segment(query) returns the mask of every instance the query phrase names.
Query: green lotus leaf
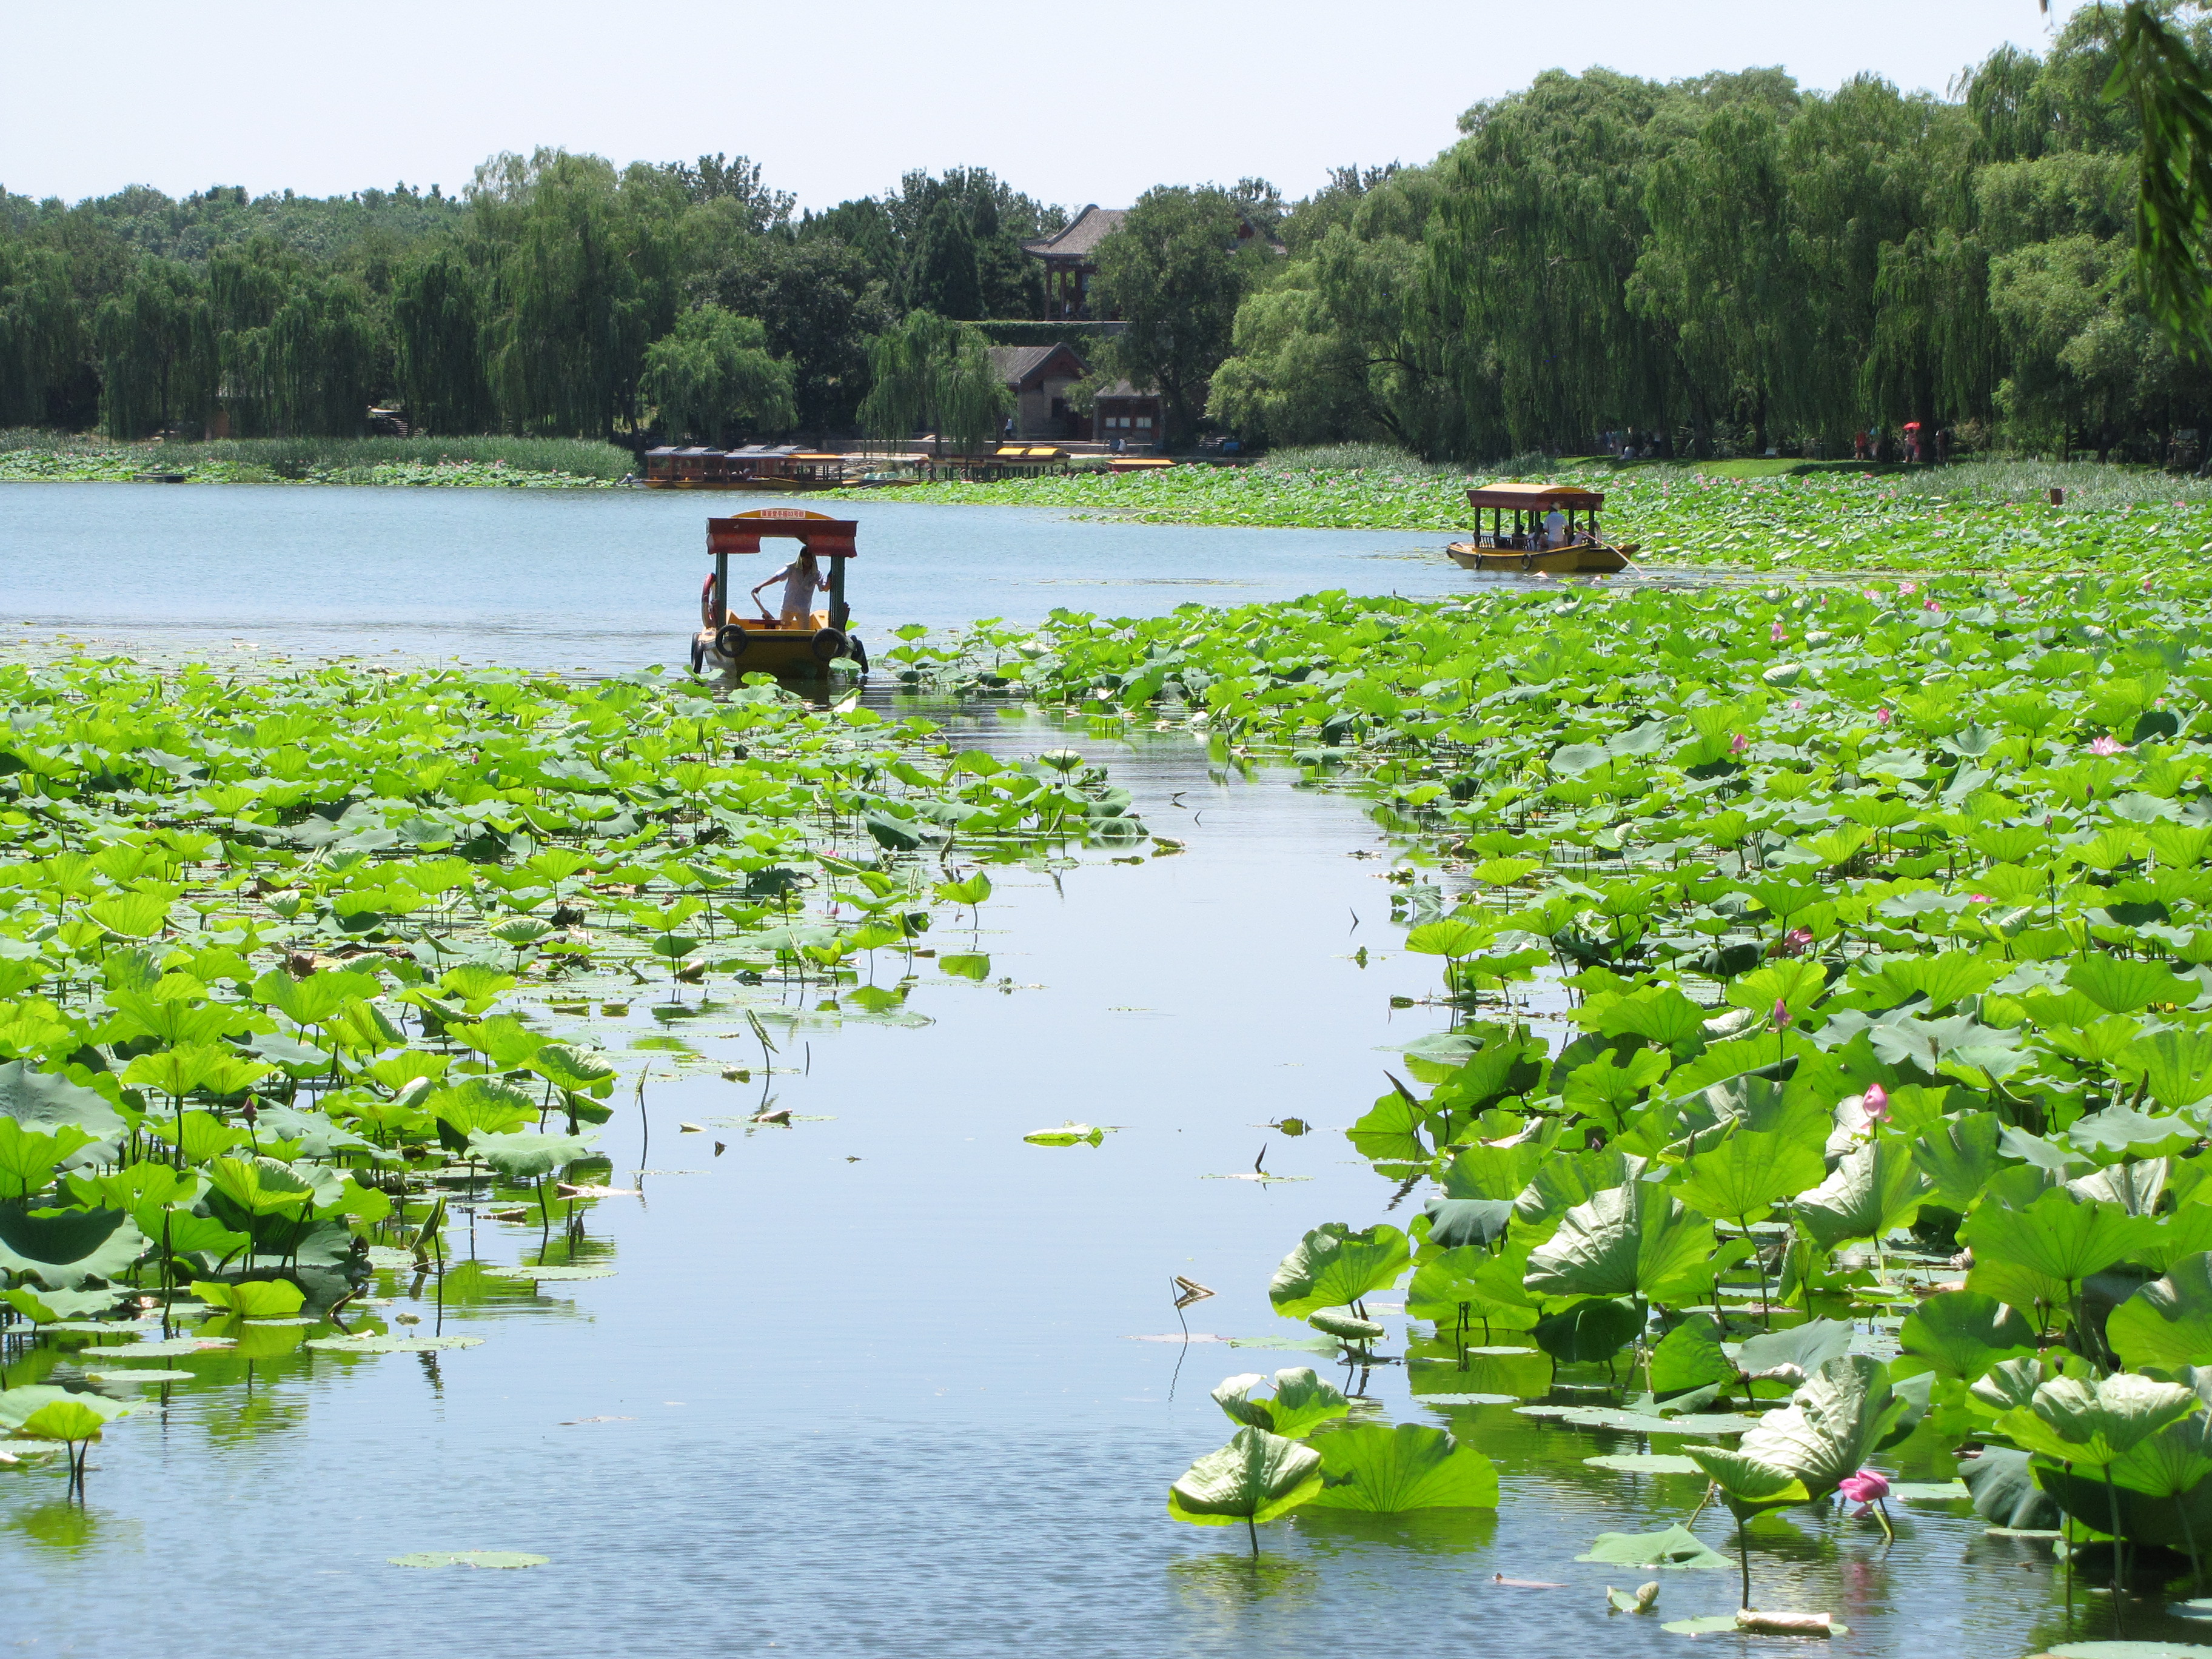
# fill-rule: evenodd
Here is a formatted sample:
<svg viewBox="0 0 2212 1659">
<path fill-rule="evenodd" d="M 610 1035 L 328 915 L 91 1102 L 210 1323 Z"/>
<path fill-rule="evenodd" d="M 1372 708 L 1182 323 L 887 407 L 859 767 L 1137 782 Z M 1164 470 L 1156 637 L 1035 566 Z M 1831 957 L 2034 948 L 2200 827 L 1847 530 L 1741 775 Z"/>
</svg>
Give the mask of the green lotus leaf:
<svg viewBox="0 0 2212 1659">
<path fill-rule="evenodd" d="M 1578 1562 L 1677 1570 L 1724 1569 L 1735 1565 L 1729 1557 L 1712 1549 L 1682 1526 L 1678 1524 L 1654 1532 L 1642 1534 L 1601 1533 L 1593 1541 L 1589 1552 L 1576 1558 Z"/>
<path fill-rule="evenodd" d="M 37 1071 L 27 1060 L 16 1060 L 0 1065 L 0 1115 L 12 1119 L 27 1128 L 50 1134 L 62 1126 L 80 1128 L 100 1139 L 122 1133 L 125 1121 L 109 1101 L 95 1091 L 59 1075 Z"/>
<path fill-rule="evenodd" d="M 2116 1105 L 2079 1118 L 2063 1132 L 2066 1141 L 2100 1160 L 2133 1158 L 2155 1159 L 2192 1145 L 2202 1133 L 2189 1121 L 2178 1116 L 2152 1117 L 2127 1106 Z"/>
<path fill-rule="evenodd" d="M 2035 1331 L 2023 1316 L 1994 1298 L 1967 1290 L 1929 1297 L 1907 1316 L 1898 1335 L 1903 1355 L 1891 1366 L 1893 1379 L 1924 1373 L 1971 1383 L 2002 1362 L 2032 1355 L 2035 1350 Z"/>
<path fill-rule="evenodd" d="M 1969 1288 L 1995 1295 L 2015 1306 L 2027 1305 L 2024 1300 L 2006 1295 L 1983 1269 L 1984 1264 L 2014 1267 L 2069 1287 L 2122 1261 L 2156 1237 L 2156 1224 L 2148 1218 L 2131 1216 L 2118 1204 L 2080 1201 L 2062 1188 L 2045 1193 L 2023 1212 L 1994 1201 L 1982 1203 L 1959 1230 L 1959 1238 L 1973 1249 L 1976 1267 L 1969 1273 Z"/>
<path fill-rule="evenodd" d="M 1802 1382 L 1829 1360 L 1849 1352 L 1853 1328 L 1844 1322 L 1821 1319 L 1747 1338 L 1740 1345 L 1735 1363 L 1747 1376 L 1774 1376 L 1795 1383 Z"/>
<path fill-rule="evenodd" d="M 1428 1200 L 1425 1209 L 1425 1230 L 1419 1221 L 1412 1231 L 1423 1245 L 1445 1249 L 1488 1245 L 1504 1234 L 1514 1208 L 1511 1199 L 1437 1198 Z"/>
<path fill-rule="evenodd" d="M 434 1091 L 425 1098 L 424 1107 L 443 1127 L 440 1134 L 455 1152 L 465 1152 L 471 1133 L 504 1134 L 513 1133 L 538 1115 L 538 1104 L 518 1091 L 479 1079 L 471 1079 L 458 1085 Z"/>
<path fill-rule="evenodd" d="M 2099 953 L 2075 960 L 2068 969 L 2064 982 L 2112 1014 L 2131 1014 L 2155 1004 L 2177 1004 L 2185 1007 L 2194 1003 L 2203 991 L 2196 979 L 2178 975 L 2163 962 L 2137 957 L 2125 958 Z"/>
<path fill-rule="evenodd" d="M 2145 1036 L 2128 1044 L 2112 1061 L 2113 1071 L 2124 1082 L 2144 1087 L 2153 1100 L 2170 1111 L 2178 1111 L 2212 1097 L 2212 1033 L 2166 1030 Z"/>
<path fill-rule="evenodd" d="M 2062 1376 L 2040 1383 L 2027 1407 L 2014 1407 L 1996 1425 L 2021 1448 L 2076 1464 L 2108 1465 L 2169 1425 L 2197 1412 L 2202 1403 L 2192 1389 L 2123 1372 L 2100 1380 Z"/>
<path fill-rule="evenodd" d="M 1789 1405 L 1767 1415 L 1739 1442 L 1740 1455 L 1793 1477 L 1817 1498 L 1866 1463 L 1907 1408 L 1907 1402 L 1893 1395 L 1883 1362 L 1864 1354 L 1845 1354 L 1826 1360 L 1792 1395 Z"/>
<path fill-rule="evenodd" d="M 1343 1509 L 1371 1513 L 1395 1513 L 1431 1508 L 1497 1508 L 1500 1486 L 1496 1471 L 1488 1457 L 1441 1429 L 1427 1425 L 1364 1424 L 1338 1427 L 1316 1435 L 1311 1443 L 1321 1456 L 1322 1486 L 1310 1500 L 1311 1507 Z"/>
<path fill-rule="evenodd" d="M 1261 1374 L 1248 1374 L 1227 1379 L 1212 1391 L 1212 1397 L 1231 1420 L 1287 1438 L 1302 1439 L 1322 1423 L 1347 1415 L 1351 1406 L 1344 1395 L 1310 1368 L 1286 1368 L 1273 1374 L 1272 1399 L 1251 1400 L 1249 1391 L 1267 1380 Z"/>
<path fill-rule="evenodd" d="M 2106 1322 L 2106 1341 L 2130 1369 L 2212 1365 L 2212 1254 L 2200 1252 L 2175 1261 L 2163 1277 L 2146 1285 L 2111 1312 Z"/>
<path fill-rule="evenodd" d="M 74 1397 L 70 1390 L 46 1384 L 28 1384 L 0 1390 L 0 1430 L 13 1431 L 39 1410 L 53 1402 L 66 1401 Z"/>
<path fill-rule="evenodd" d="M 299 1285 L 288 1279 L 250 1279 L 235 1282 L 196 1281 L 191 1285 L 191 1293 L 210 1307 L 236 1314 L 246 1319 L 284 1319 L 298 1314 L 305 1302 L 305 1293 Z"/>
<path fill-rule="evenodd" d="M 1996 1527 L 2027 1531 L 2050 1529 L 2058 1525 L 2059 1511 L 2055 1501 L 2035 1483 L 2029 1454 L 2006 1448 L 1986 1445 L 1978 1455 L 1960 1464 L 1960 1477 L 1969 1490 L 1976 1513 Z"/>
<path fill-rule="evenodd" d="M 1608 1363 L 1618 1352 L 1643 1332 L 1646 1315 L 1632 1302 L 1605 1297 L 1589 1297 L 1537 1321 L 1528 1334 L 1544 1352 L 1562 1363 Z"/>
<path fill-rule="evenodd" d="M 1715 1240 L 1711 1222 L 1685 1207 L 1662 1186 L 1636 1180 L 1604 1192 L 1568 1211 L 1553 1238 L 1530 1252 L 1526 1282 L 1528 1290 L 1547 1296 L 1638 1297 L 1660 1303 L 1680 1302 L 1682 1291 L 1710 1285 Z"/>
<path fill-rule="evenodd" d="M 1928 1200 L 1964 1214 L 1979 1200 L 1990 1177 L 2004 1164 L 1997 1146 L 2003 1125 L 1993 1112 L 1966 1112 L 1933 1126 L 1913 1143 L 1912 1159 L 1929 1184 Z"/>
<path fill-rule="evenodd" d="M 1792 1212 L 1799 1227 L 1815 1243 L 1828 1249 L 1852 1239 L 1881 1239 L 1895 1229 L 1910 1225 L 1925 1200 L 1928 1184 L 1915 1164 L 1911 1146 L 1902 1140 L 1886 1138 L 1847 1153 L 1830 1176 L 1813 1190 L 1797 1199 Z"/>
<path fill-rule="evenodd" d="M 1746 1222 L 1762 1218 L 1774 1204 L 1819 1185 L 1826 1171 L 1819 1144 L 1803 1142 L 1784 1134 L 1741 1130 L 1711 1149 L 1689 1159 L 1677 1189 L 1683 1201 L 1702 1214 Z"/>
<path fill-rule="evenodd" d="M 467 1137 L 469 1153 L 510 1180 L 532 1180 L 544 1176 L 592 1154 L 592 1138 L 523 1132 L 499 1134 L 475 1129 Z"/>
<path fill-rule="evenodd" d="M 249 1216 L 304 1214 L 316 1196 L 315 1181 L 274 1158 L 258 1158 L 251 1159 L 216 1158 L 207 1166 L 206 1174 L 213 1188 Z"/>
<path fill-rule="evenodd" d="M 343 1337 L 307 1340 L 303 1346 L 311 1350 L 344 1354 L 382 1354 L 403 1352 L 428 1352 L 482 1346 L 483 1338 L 463 1336 L 406 1337 L 373 1333 L 362 1333 Z"/>
<path fill-rule="evenodd" d="M 1279 1315 L 1300 1318 L 1320 1310 L 1349 1305 L 1371 1292 L 1395 1285 L 1412 1261 L 1407 1236 L 1395 1227 L 1380 1223 L 1356 1233 L 1346 1224 L 1328 1223 L 1306 1234 L 1297 1247 L 1277 1267 L 1269 1288 L 1269 1298 Z"/>
<path fill-rule="evenodd" d="M 144 1250 L 148 1242 L 125 1212 L 109 1209 L 30 1209 L 20 1201 L 0 1202 L 0 1268 L 32 1278 L 52 1290 L 78 1290 L 92 1279 L 112 1282 L 121 1279 Z"/>
<path fill-rule="evenodd" d="M 1168 1507 L 1171 1517 L 1197 1525 L 1228 1525 L 1242 1520 L 1255 1523 L 1269 1521 L 1314 1498 L 1323 1486 L 1321 1455 L 1303 1443 L 1252 1427 L 1240 1429 L 1228 1445 L 1200 1458 L 1170 1486 Z"/>
<path fill-rule="evenodd" d="M 1739 1372 L 1737 1364 L 1723 1350 L 1719 1327 L 1705 1315 L 1691 1315 L 1668 1332 L 1650 1351 L 1647 1374 L 1649 1385 L 1656 1401 L 1733 1382 Z"/>
<path fill-rule="evenodd" d="M 78 1321 L 93 1317 L 111 1310 L 125 1291 L 112 1288 L 92 1291 L 32 1290 L 26 1287 L 0 1291 L 0 1298 L 37 1325 L 50 1324 L 58 1321 Z"/>
<path fill-rule="evenodd" d="M 1692 1458 L 1675 1454 L 1608 1454 L 1586 1457 L 1582 1461 L 1585 1465 L 1622 1472 L 1651 1474 L 1704 1476 L 1705 1471 Z"/>
<path fill-rule="evenodd" d="M 100 1439 L 106 1423 L 129 1413 L 133 1407 L 100 1395 L 72 1394 L 64 1399 L 49 1401 L 38 1408 L 15 1427 L 14 1432 L 22 1437 L 59 1442 L 77 1443 Z"/>
<path fill-rule="evenodd" d="M 1378 1322 L 1346 1315 L 1323 1310 L 1309 1315 L 1307 1322 L 1316 1329 L 1350 1343 L 1364 1345 L 1381 1339 L 1385 1334 L 1385 1328 Z"/>
</svg>

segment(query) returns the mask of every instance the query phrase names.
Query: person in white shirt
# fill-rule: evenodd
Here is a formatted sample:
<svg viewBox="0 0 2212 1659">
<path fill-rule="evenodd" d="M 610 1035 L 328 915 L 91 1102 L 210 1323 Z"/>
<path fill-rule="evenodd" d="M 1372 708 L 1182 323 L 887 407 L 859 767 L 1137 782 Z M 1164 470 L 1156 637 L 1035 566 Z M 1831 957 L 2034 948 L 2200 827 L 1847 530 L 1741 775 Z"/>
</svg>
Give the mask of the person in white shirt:
<svg viewBox="0 0 2212 1659">
<path fill-rule="evenodd" d="M 1547 549 L 1559 547 L 1565 544 L 1566 523 L 1565 514 L 1555 507 L 1545 516 L 1542 544 Z"/>
<path fill-rule="evenodd" d="M 803 550 L 791 563 L 763 580 L 750 591 L 757 604 L 762 590 L 781 580 L 785 583 L 778 620 L 783 627 L 805 626 L 811 614 L 813 593 L 829 589 L 828 576 L 820 572 L 811 551 Z M 762 607 L 763 617 L 767 618 L 767 610 Z"/>
</svg>

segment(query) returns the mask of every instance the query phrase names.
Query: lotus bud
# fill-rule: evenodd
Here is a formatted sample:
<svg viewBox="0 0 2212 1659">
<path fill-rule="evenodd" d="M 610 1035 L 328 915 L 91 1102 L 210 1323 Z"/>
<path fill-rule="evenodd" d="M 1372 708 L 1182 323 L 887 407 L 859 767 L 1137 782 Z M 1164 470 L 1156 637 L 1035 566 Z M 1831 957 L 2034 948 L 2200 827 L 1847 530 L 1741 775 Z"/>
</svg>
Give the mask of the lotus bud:
<svg viewBox="0 0 2212 1659">
<path fill-rule="evenodd" d="M 1730 753 L 1735 754 L 1742 754 L 1749 746 L 1747 738 L 1741 733 L 1733 735 L 1730 744 Z"/>
<path fill-rule="evenodd" d="M 1887 708 L 1881 708 L 1875 711 L 1874 717 L 1878 726 L 1887 726 L 1891 723 L 1893 717 L 1891 710 Z"/>
<path fill-rule="evenodd" d="M 1869 1085 L 1863 1097 L 1863 1107 L 1869 1124 L 1881 1124 L 1888 1121 L 1890 1109 L 1889 1097 L 1884 1086 L 1878 1082 Z"/>
<path fill-rule="evenodd" d="M 1785 1000 L 1778 998 L 1774 1002 L 1772 1012 L 1772 1023 L 1777 1030 L 1787 1029 L 1792 1023 L 1792 1017 Z"/>
</svg>

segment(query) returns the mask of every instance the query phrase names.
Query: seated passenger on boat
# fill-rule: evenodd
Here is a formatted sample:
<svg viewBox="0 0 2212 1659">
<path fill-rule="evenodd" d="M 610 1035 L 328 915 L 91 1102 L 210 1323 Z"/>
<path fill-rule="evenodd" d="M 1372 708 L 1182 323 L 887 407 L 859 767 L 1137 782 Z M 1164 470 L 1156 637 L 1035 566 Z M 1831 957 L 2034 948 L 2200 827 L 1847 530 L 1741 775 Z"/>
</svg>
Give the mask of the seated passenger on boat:
<svg viewBox="0 0 2212 1659">
<path fill-rule="evenodd" d="M 805 626 L 812 611 L 812 595 L 830 586 L 828 576 L 819 571 L 814 555 L 803 549 L 790 564 L 769 576 L 750 591 L 757 604 L 762 590 L 781 580 L 785 584 L 781 604 L 781 615 L 775 620 L 785 628 Z M 763 621 L 770 620 L 765 606 L 760 608 Z"/>
</svg>

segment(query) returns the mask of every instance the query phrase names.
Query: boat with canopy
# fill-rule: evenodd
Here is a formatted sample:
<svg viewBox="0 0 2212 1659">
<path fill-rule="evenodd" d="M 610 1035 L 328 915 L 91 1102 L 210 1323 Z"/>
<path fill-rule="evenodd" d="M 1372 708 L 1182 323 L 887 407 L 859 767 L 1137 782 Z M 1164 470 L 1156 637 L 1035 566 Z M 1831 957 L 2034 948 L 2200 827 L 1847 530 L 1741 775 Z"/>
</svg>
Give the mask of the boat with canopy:
<svg viewBox="0 0 2212 1659">
<path fill-rule="evenodd" d="M 1467 491 L 1477 526 L 1471 539 L 1449 544 L 1449 556 L 1464 568 L 1496 573 L 1553 574 L 1616 572 L 1626 567 L 1636 544 L 1617 546 L 1604 541 L 1598 525 L 1604 494 L 1577 487 L 1530 483 L 1499 483 Z M 1555 511 L 1563 517 L 1564 529 L 1547 530 L 1547 520 Z"/>
</svg>

